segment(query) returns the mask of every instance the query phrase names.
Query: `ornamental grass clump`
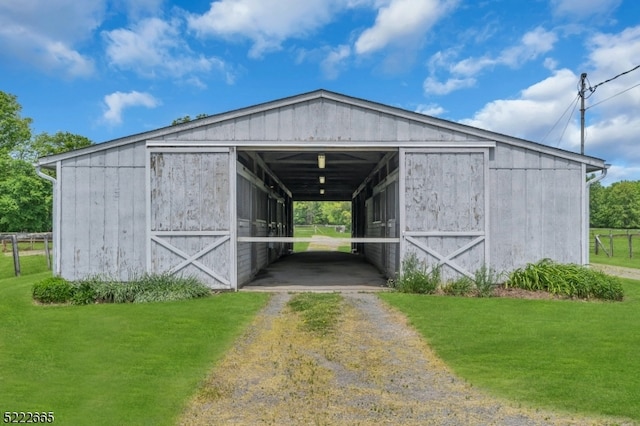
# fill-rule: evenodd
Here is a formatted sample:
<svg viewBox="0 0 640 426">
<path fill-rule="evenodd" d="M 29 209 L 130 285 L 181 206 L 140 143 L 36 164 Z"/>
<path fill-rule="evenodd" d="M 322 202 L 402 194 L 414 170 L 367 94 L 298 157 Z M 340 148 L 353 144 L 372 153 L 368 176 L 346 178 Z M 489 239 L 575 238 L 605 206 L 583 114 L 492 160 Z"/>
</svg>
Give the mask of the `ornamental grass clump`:
<svg viewBox="0 0 640 426">
<path fill-rule="evenodd" d="M 402 271 L 397 279 L 393 283 L 394 288 L 400 292 L 406 293 L 433 294 L 441 284 L 441 273 L 440 266 L 436 266 L 429 269 L 424 261 L 420 261 L 415 253 L 411 253 L 402 261 Z"/>
<path fill-rule="evenodd" d="M 499 284 L 500 276 L 496 271 L 490 268 L 484 265 L 476 271 L 474 275 L 474 281 L 476 293 L 477 297 L 490 297 L 494 295 L 494 291 Z"/>
<path fill-rule="evenodd" d="M 505 286 L 534 291 L 546 291 L 552 294 L 572 298 L 612 300 L 619 301 L 623 299 L 623 291 L 621 281 L 617 278 L 576 264 L 562 264 L 556 263 L 549 259 L 543 259 L 535 264 L 531 263 L 512 272 Z"/>
<path fill-rule="evenodd" d="M 209 296 L 212 292 L 209 288 L 194 277 L 181 277 L 168 274 L 146 274 L 126 282 L 121 282 L 104 277 L 96 276 L 71 283 L 61 278 L 48 278 L 33 286 L 33 299 L 43 303 L 71 303 L 77 305 L 83 305 L 97 303 L 140 303 L 184 300 Z"/>
</svg>

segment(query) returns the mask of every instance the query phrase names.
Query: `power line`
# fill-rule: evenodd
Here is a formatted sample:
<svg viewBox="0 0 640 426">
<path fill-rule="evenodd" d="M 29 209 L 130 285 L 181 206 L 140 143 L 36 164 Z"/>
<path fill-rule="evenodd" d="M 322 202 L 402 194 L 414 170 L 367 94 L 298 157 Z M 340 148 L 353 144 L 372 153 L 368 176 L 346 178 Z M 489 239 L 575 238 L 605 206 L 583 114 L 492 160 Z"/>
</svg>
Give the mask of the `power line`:
<svg viewBox="0 0 640 426">
<path fill-rule="evenodd" d="M 571 114 L 569 114 L 567 121 L 563 130 L 558 140 L 556 147 L 558 147 L 560 144 L 568 126 L 571 120 L 571 118 L 573 114 L 578 103 L 578 98 L 580 97 L 576 97 L 576 101 L 573 104 L 573 108 L 571 112 Z"/>
<path fill-rule="evenodd" d="M 589 87 L 589 90 L 592 92 L 596 90 L 596 88 L 602 85 L 612 81 L 620 77 L 640 68 L 640 65 L 638 65 L 633 68 L 627 71 L 621 73 L 611 78 L 601 82 L 592 87 Z"/>
<path fill-rule="evenodd" d="M 626 89 L 613 95 L 598 102 L 586 108 L 587 110 L 592 108 L 607 101 L 620 95 L 626 92 L 631 90 L 636 87 L 640 86 L 640 83 L 637 84 Z"/>
<path fill-rule="evenodd" d="M 572 106 L 573 105 L 577 104 L 577 100 L 579 99 L 579 95 L 572 100 L 561 115 L 553 125 L 544 136 L 541 141 L 541 143 L 545 143 L 544 142 L 550 134 L 566 114 L 567 112 Z M 571 114 L 568 118 L 570 119 Z"/>
</svg>

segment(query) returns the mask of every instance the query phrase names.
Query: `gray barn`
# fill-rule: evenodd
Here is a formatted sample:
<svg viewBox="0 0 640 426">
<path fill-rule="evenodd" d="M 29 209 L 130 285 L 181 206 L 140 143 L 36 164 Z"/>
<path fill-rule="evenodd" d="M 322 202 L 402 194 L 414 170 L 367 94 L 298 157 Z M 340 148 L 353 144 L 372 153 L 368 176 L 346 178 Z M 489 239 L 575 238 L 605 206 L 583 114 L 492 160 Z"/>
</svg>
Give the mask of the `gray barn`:
<svg viewBox="0 0 640 426">
<path fill-rule="evenodd" d="M 72 280 L 98 274 L 125 280 L 145 272 L 194 274 L 216 289 L 239 289 L 270 263 L 289 252 L 293 235 L 293 201 L 316 200 L 352 201 L 352 247 L 387 276 L 394 276 L 406 254 L 414 253 L 431 265 L 440 264 L 446 276 L 470 275 L 484 264 L 502 272 L 545 258 L 574 263 L 588 263 L 588 173 L 607 170 L 602 160 L 376 103 L 320 90 L 103 143 L 87 148 L 40 159 L 37 166 L 55 170 L 53 231 L 55 273 Z"/>
</svg>

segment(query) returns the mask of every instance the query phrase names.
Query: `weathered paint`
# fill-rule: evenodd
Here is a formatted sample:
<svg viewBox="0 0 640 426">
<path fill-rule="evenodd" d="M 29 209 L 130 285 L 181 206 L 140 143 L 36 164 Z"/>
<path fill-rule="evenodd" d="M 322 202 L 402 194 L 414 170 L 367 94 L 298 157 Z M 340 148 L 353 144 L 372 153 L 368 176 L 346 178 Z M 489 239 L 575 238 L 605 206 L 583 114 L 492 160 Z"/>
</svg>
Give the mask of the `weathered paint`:
<svg viewBox="0 0 640 426">
<path fill-rule="evenodd" d="M 485 247 L 487 243 L 485 201 L 486 197 L 485 172 L 487 153 L 483 151 L 465 152 L 461 151 L 443 152 L 406 152 L 405 157 L 405 213 L 404 236 L 408 243 L 406 254 L 414 253 L 421 261 L 430 266 L 440 265 L 442 274 L 445 279 L 454 278 L 462 274 L 470 276 L 479 268 L 485 264 Z"/>
<path fill-rule="evenodd" d="M 152 273 L 177 273 L 187 276 L 195 276 L 208 284 L 211 288 L 230 289 L 235 285 L 231 281 L 231 264 L 230 217 L 229 152 L 182 152 L 178 150 L 151 150 L 149 157 L 149 189 L 150 193 L 149 230 L 150 234 L 149 248 L 150 252 L 148 270 Z"/>
<path fill-rule="evenodd" d="M 287 250 L 284 243 L 235 243 L 235 236 L 251 237 L 292 234 L 291 200 L 279 201 L 275 218 L 263 212 L 274 200 L 257 170 L 235 171 L 235 146 L 262 148 L 309 146 L 354 149 L 361 147 L 399 150 L 400 172 L 394 185 L 387 182 L 376 187 L 387 209 L 396 208 L 394 219 L 386 209 L 383 221 L 353 219 L 368 236 L 402 237 L 399 245 L 371 244 L 364 253 L 390 276 L 398 269 L 401 257 L 420 246 L 432 248 L 434 253 L 454 253 L 484 235 L 485 239 L 456 254 L 455 259 L 466 272 L 486 263 L 498 270 L 509 270 L 544 257 L 566 262 L 580 262 L 585 239 L 580 226 L 588 192 L 584 190 L 584 172 L 604 167 L 603 161 L 494 133 L 332 93 L 320 91 L 137 135 L 40 160 L 42 167 L 58 167 L 56 231 L 60 242 L 56 255 L 61 276 L 72 279 L 101 274 L 125 280 L 146 270 L 149 262 L 157 271 L 175 263 L 176 253 L 149 238 L 149 232 L 198 232 L 202 235 L 164 235 L 165 242 L 178 250 L 191 253 L 206 249 L 221 236 L 206 233 L 225 232 L 230 238 L 200 258 L 227 280 L 245 283 L 262 267 Z M 162 141 L 171 148 L 190 147 L 190 158 L 176 156 L 162 169 L 163 185 L 155 185 L 145 173 L 148 145 Z M 197 154 L 217 146 L 228 149 L 226 166 L 217 163 L 215 153 Z M 150 189 L 149 198 L 159 197 L 152 207 L 145 203 L 147 185 Z M 366 209 L 363 196 L 353 200 L 358 210 Z M 202 272 L 198 267 L 188 263 L 183 272 Z M 215 286 L 234 288 L 235 283 L 213 282 Z M 419 249 L 430 262 L 435 260 L 433 253 Z M 230 256 L 215 256 L 225 250 Z M 419 245 L 406 242 L 409 236 Z"/>
</svg>

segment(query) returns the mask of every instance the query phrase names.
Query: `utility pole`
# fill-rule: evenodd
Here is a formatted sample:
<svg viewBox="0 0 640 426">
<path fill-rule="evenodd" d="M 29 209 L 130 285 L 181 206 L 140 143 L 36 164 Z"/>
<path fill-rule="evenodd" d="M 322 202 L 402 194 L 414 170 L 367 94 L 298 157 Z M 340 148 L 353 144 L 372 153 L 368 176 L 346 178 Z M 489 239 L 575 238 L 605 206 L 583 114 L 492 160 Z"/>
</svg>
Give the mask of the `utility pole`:
<svg viewBox="0 0 640 426">
<path fill-rule="evenodd" d="M 581 106 L 580 110 L 581 116 L 581 154 L 584 155 L 585 139 L 585 101 L 586 83 L 587 73 L 582 73 L 581 78 L 579 95 L 581 98 Z"/>
</svg>

